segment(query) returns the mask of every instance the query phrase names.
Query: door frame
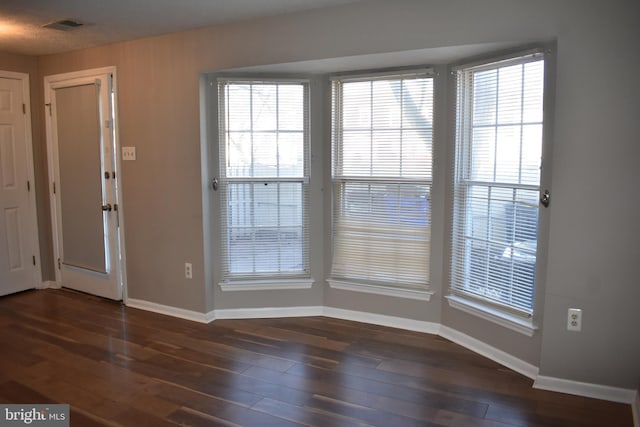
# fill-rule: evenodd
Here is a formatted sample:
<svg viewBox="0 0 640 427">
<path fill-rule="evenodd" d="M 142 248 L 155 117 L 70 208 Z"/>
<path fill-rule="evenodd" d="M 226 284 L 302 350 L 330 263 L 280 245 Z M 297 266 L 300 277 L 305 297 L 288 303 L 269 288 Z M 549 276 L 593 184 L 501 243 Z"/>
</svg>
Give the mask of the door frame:
<svg viewBox="0 0 640 427">
<path fill-rule="evenodd" d="M 114 160 L 116 177 L 116 187 L 114 191 L 119 209 L 113 213 L 117 214 L 116 241 L 116 251 L 117 255 L 116 266 L 116 274 L 122 300 L 126 303 L 127 297 L 127 284 L 125 246 L 124 208 L 122 186 L 122 174 L 121 153 L 119 133 L 119 128 L 117 71 L 115 66 L 104 67 L 84 70 L 46 76 L 44 78 L 44 96 L 45 102 L 44 109 L 46 128 L 46 137 L 51 221 L 52 227 L 54 268 L 57 288 L 62 286 L 61 271 L 56 261 L 60 258 L 60 249 L 59 220 L 57 210 L 57 202 L 53 187 L 56 180 L 57 160 L 57 148 L 54 144 L 52 125 L 49 114 L 50 93 L 52 86 L 68 81 L 89 78 L 98 75 L 110 74 L 112 78 L 113 108 L 113 125 L 114 132 L 113 151 L 112 155 Z"/>
<path fill-rule="evenodd" d="M 23 101 L 25 108 L 24 112 L 25 120 L 25 140 L 27 163 L 27 174 L 30 185 L 29 194 L 29 223 L 31 231 L 31 248 L 35 259 L 35 263 L 32 283 L 37 290 L 45 287 L 42 277 L 42 269 L 41 265 L 42 259 L 40 251 L 39 232 L 37 213 L 36 187 L 32 133 L 31 101 L 30 96 L 30 81 L 29 74 L 24 73 L 0 70 L 0 78 L 12 79 L 21 81 L 23 94 Z"/>
</svg>

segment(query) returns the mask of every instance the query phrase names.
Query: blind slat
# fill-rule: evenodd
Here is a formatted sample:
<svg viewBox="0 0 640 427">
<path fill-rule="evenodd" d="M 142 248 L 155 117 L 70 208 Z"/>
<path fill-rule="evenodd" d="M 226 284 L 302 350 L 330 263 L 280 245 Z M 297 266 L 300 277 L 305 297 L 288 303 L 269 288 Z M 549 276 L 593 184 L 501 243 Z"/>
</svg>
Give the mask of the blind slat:
<svg viewBox="0 0 640 427">
<path fill-rule="evenodd" d="M 221 79 L 218 83 L 219 106 L 221 214 L 219 220 L 223 236 L 222 249 L 222 266 L 225 280 L 242 279 L 263 279 L 267 277 L 309 277 L 308 236 L 309 179 L 308 170 L 308 83 L 299 81 L 264 81 Z"/>
<path fill-rule="evenodd" d="M 477 67 L 457 69 L 457 101 L 456 168 L 455 172 L 451 270 L 451 285 L 452 293 L 484 300 L 528 317 L 532 314 L 537 249 L 538 203 L 542 149 L 544 60 L 541 56 L 525 56 L 521 58 Z"/>
<path fill-rule="evenodd" d="M 429 283 L 430 251 L 430 196 L 432 171 L 433 105 L 433 79 L 424 75 L 378 76 L 374 78 L 333 79 L 332 159 L 333 193 L 334 197 L 332 278 L 370 284 L 384 284 L 389 286 L 426 287 Z"/>
</svg>

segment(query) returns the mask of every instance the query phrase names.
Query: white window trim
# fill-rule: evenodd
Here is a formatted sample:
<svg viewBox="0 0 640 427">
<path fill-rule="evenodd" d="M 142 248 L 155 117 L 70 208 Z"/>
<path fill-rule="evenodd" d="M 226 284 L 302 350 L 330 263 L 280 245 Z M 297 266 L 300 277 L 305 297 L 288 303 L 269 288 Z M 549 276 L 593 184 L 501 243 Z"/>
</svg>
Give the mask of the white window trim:
<svg viewBox="0 0 640 427">
<path fill-rule="evenodd" d="M 406 283 L 385 284 L 362 283 L 343 278 L 330 276 L 326 280 L 331 288 L 356 292 L 387 296 L 424 301 L 428 302 L 435 293 L 431 289 L 431 276 L 427 279 L 427 284 L 421 289 L 414 287 L 410 289 Z M 410 67 L 404 70 L 386 70 L 358 73 L 338 73 L 329 77 L 329 81 L 353 82 L 383 79 L 422 77 L 432 78 L 435 86 L 436 71 L 431 67 Z M 391 180 L 370 176 L 365 177 L 359 176 L 345 176 L 333 177 L 333 164 L 332 171 L 331 184 L 342 183 L 363 181 L 372 182 L 403 182 L 429 186 L 431 197 L 433 189 L 433 171 L 430 179 L 401 178 L 395 177 Z M 331 230 L 331 246 L 333 250 L 334 228 L 332 223 Z M 430 236 L 429 243 L 429 252 L 433 250 Z M 432 233 L 432 222 L 429 226 L 429 233 Z M 435 151 L 435 138 L 431 149 Z M 433 105 L 434 111 L 436 103 L 434 94 Z M 433 126 L 435 129 L 435 110 Z M 332 192 L 332 203 L 335 196 Z M 330 155 L 333 156 L 333 147 Z M 432 163 L 436 160 L 432 158 Z M 333 222 L 333 213 L 331 217 Z M 431 264 L 429 269 L 431 273 Z"/>
<path fill-rule="evenodd" d="M 490 305 L 471 300 L 457 295 L 448 295 L 444 297 L 448 300 L 449 306 L 475 316 L 479 317 L 527 336 L 532 337 L 539 328 L 534 322 L 532 318 L 525 318 L 496 308 Z"/>
<path fill-rule="evenodd" d="M 386 286 L 374 284 L 365 284 L 343 280 L 331 279 L 326 279 L 332 289 L 336 289 L 373 294 L 423 301 L 431 301 L 431 296 L 435 293 L 427 288 L 421 289 L 411 288 L 404 288 L 399 285 L 395 287 L 391 286 Z"/>
<path fill-rule="evenodd" d="M 450 307 L 481 318 L 527 336 L 532 337 L 539 328 L 534 319 L 537 315 L 535 307 L 535 297 L 537 293 L 534 287 L 534 307 L 530 315 L 525 316 L 511 312 L 510 308 L 500 309 L 492 304 L 485 304 L 475 299 L 471 296 L 467 297 L 454 292 L 451 281 L 448 285 L 449 294 L 445 296 Z M 463 69 L 473 69 L 480 70 L 486 67 L 493 67 L 497 63 L 518 61 L 519 57 L 531 57 L 526 61 L 534 61 L 541 57 L 547 60 L 546 56 L 551 51 L 543 48 L 534 48 L 525 51 L 521 51 L 517 53 L 459 65 L 452 67 L 452 75 L 457 71 Z M 454 156 L 453 170 L 454 180 L 457 173 L 457 157 Z M 549 95 L 547 93 L 547 72 L 545 69 L 545 92 L 542 96 L 546 99 Z M 469 186 L 470 181 L 457 182 L 457 185 Z M 540 184 L 536 189 L 543 189 L 543 177 L 541 177 Z M 451 270 L 453 253 L 451 254 L 448 263 Z M 449 228 L 449 237 L 453 238 L 453 229 Z M 543 123 L 547 122 L 546 111 L 543 117 Z M 455 146 L 456 153 L 458 148 L 456 140 Z M 452 191 L 456 184 L 454 181 Z M 458 108 L 454 103 L 454 108 Z M 452 205 L 451 209 L 455 209 Z M 537 281 L 534 286 L 537 286 Z"/>
<path fill-rule="evenodd" d="M 312 278 L 282 279 L 273 278 L 275 279 L 243 280 L 232 280 L 220 282 L 218 285 L 222 291 L 228 292 L 231 291 L 248 291 L 271 290 L 310 289 L 316 281 Z"/>
<path fill-rule="evenodd" d="M 304 142 L 304 171 L 302 177 L 269 177 L 265 178 L 227 177 L 222 170 L 223 166 L 219 165 L 218 177 L 226 183 L 246 183 L 267 181 L 272 182 L 287 182 L 302 183 L 307 200 L 310 196 L 311 140 L 311 122 L 309 110 L 311 80 L 307 78 L 269 77 L 264 78 L 257 76 L 219 76 L 211 80 L 211 85 L 218 88 L 220 84 L 239 83 L 285 83 L 300 84 L 305 86 L 305 100 L 307 112 L 305 119 Z M 310 289 L 315 282 L 310 276 L 311 263 L 310 258 L 310 236 L 307 229 L 306 240 L 305 262 L 307 270 L 303 276 L 298 271 L 292 274 L 288 273 L 280 275 L 271 273 L 251 276 L 242 274 L 234 275 L 224 271 L 222 281 L 218 284 L 223 291 L 275 290 L 284 289 Z M 217 115 L 217 134 L 219 138 L 224 129 L 224 120 L 221 121 L 220 113 L 221 109 L 218 104 Z M 218 149 L 219 163 L 226 155 L 226 149 L 218 142 Z M 310 227 L 309 220 L 309 212 L 305 211 L 303 221 L 306 227 Z M 226 235 L 227 229 L 225 224 L 219 224 L 222 236 Z M 215 91 L 216 105 L 220 99 L 219 89 Z M 225 257 L 228 250 L 226 246 L 222 251 Z M 308 199 L 305 204 L 309 208 Z M 224 209 L 221 203 L 220 209 Z"/>
</svg>

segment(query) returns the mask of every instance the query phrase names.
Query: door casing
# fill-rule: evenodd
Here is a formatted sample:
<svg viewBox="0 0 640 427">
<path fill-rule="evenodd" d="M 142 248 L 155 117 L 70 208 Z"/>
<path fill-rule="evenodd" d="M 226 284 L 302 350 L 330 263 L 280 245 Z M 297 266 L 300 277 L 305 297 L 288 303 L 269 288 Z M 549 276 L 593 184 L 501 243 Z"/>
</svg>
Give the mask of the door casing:
<svg viewBox="0 0 640 427">
<path fill-rule="evenodd" d="M 45 110 L 47 142 L 47 151 L 49 162 L 49 185 L 51 205 L 51 215 L 53 234 L 54 258 L 56 277 L 56 285 L 65 286 L 60 263 L 62 238 L 60 224 L 58 190 L 55 186 L 58 179 L 57 172 L 59 166 L 57 154 L 57 139 L 50 110 L 51 106 L 52 91 L 56 89 L 75 86 L 109 75 L 111 80 L 111 98 L 109 102 L 113 107 L 111 112 L 113 116 L 110 123 L 113 133 L 113 138 L 110 148 L 115 176 L 113 194 L 114 200 L 109 202 L 113 205 L 117 204 L 117 211 L 110 213 L 116 216 L 115 238 L 115 272 L 118 289 L 103 296 L 118 300 L 126 300 L 126 263 L 124 239 L 124 221 L 123 208 L 121 162 L 118 127 L 117 88 L 116 67 L 99 68 L 47 76 L 44 78 L 45 94 Z M 90 289 L 86 292 L 100 294 Z M 104 127 L 105 123 L 100 124 Z"/>
</svg>

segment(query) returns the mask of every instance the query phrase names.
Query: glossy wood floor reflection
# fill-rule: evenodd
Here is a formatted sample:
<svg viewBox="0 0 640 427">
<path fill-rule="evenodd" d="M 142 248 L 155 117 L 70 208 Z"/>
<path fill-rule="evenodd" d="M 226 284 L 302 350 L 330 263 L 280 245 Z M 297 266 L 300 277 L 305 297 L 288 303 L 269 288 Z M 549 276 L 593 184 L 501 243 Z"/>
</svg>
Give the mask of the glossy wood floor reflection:
<svg viewBox="0 0 640 427">
<path fill-rule="evenodd" d="M 162 426 L 179 425 L 210 426 L 546 426 L 632 426 L 632 414 L 629 406 L 531 389 L 532 381 L 442 338 L 430 335 L 320 317 L 312 318 L 243 320 L 218 320 L 207 326 L 125 307 L 120 304 L 67 290 L 31 291 L 0 298 L 0 403 L 70 403 L 72 426 Z"/>
</svg>

